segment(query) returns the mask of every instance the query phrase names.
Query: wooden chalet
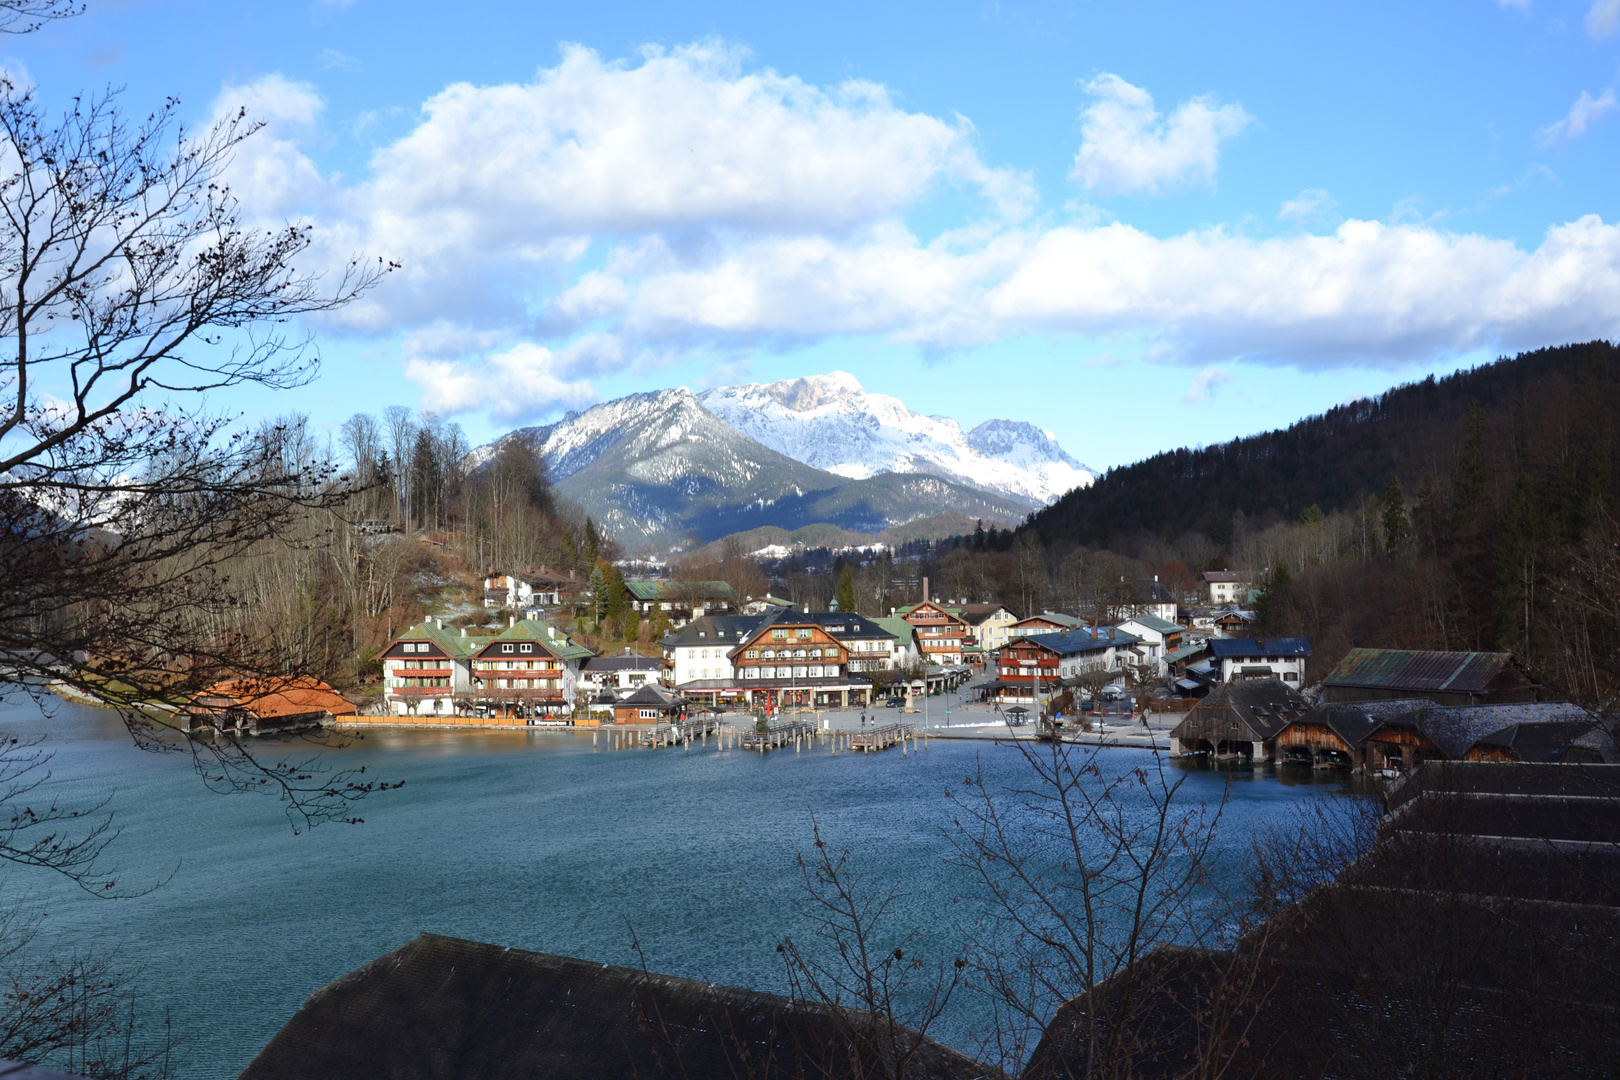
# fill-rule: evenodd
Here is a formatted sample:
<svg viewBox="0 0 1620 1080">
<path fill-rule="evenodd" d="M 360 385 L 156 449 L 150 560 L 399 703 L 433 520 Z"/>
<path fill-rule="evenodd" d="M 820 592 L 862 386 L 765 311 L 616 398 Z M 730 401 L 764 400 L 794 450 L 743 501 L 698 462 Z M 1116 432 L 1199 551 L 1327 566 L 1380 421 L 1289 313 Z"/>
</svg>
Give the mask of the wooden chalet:
<svg viewBox="0 0 1620 1080">
<path fill-rule="evenodd" d="M 595 653 L 574 643 L 563 633 L 536 619 L 515 620 L 507 630 L 483 643 L 470 655 L 471 687 L 457 704 L 505 717 L 542 717 L 572 711 L 575 688 L 583 662 Z"/>
<path fill-rule="evenodd" d="M 735 686 L 750 705 L 774 709 L 789 705 L 839 707 L 845 708 L 871 704 L 872 676 L 852 672 L 850 647 L 833 628 L 846 629 L 842 621 L 870 622 L 853 615 L 840 621 L 838 613 L 807 614 L 786 609 L 774 611 L 727 654 L 734 672 Z M 873 632 L 889 639 L 888 634 L 872 624 Z"/>
<path fill-rule="evenodd" d="M 1082 619 L 1049 611 L 1019 619 L 1007 628 L 1008 639 L 1049 634 L 1063 634 L 1080 628 L 1085 625 Z"/>
<path fill-rule="evenodd" d="M 1241 757 L 1261 761 L 1273 756 L 1275 740 L 1288 724 L 1306 713 L 1309 705 L 1297 690 L 1277 679 L 1247 679 L 1219 686 L 1198 702 L 1170 734 L 1172 757 L 1206 753 L 1219 758 Z"/>
<path fill-rule="evenodd" d="M 959 613 L 926 598 L 922 603 L 900 611 L 899 615 L 916 630 L 918 644 L 925 660 L 942 665 L 960 665 L 963 661 L 963 649 L 973 639 L 972 631 Z"/>
<path fill-rule="evenodd" d="M 1600 718 L 1571 703 L 1511 703 L 1492 705 L 1443 706 L 1424 699 L 1389 699 L 1323 704 L 1290 723 L 1274 740 L 1277 759 L 1321 766 L 1346 766 L 1358 771 L 1385 772 L 1409 770 L 1423 761 L 1509 761 L 1557 763 L 1590 759 L 1578 744 L 1584 737 L 1603 728 Z"/>
<path fill-rule="evenodd" d="M 1385 699 L 1420 698 L 1442 705 L 1474 705 L 1538 701 L 1540 688 L 1507 652 L 1449 652 L 1359 648 L 1351 650 L 1323 682 L 1324 697 L 1331 703 Z"/>
<path fill-rule="evenodd" d="M 330 723 L 335 717 L 356 715 L 356 708 L 326 683 L 310 675 L 286 679 L 266 678 L 246 678 L 216 683 L 194 697 L 180 712 L 182 730 L 189 732 L 207 727 L 221 733 L 243 733 L 255 736 L 315 728 Z"/>
<path fill-rule="evenodd" d="M 1074 686 L 1081 675 L 1091 672 L 1106 672 L 1123 676 L 1126 663 L 1135 664 L 1138 658 L 1135 649 L 1141 645 L 1141 639 L 1113 627 L 1081 629 L 1062 634 L 1044 634 L 1013 639 L 997 653 L 997 679 L 983 689 L 1003 700 L 1033 699 L 1037 689 L 1043 694 Z"/>
<path fill-rule="evenodd" d="M 651 580 L 626 581 L 625 586 L 630 606 L 645 618 L 660 607 L 676 626 L 705 615 L 734 613 L 739 610 L 740 601 L 733 587 L 725 581 L 676 581 L 659 579 Z"/>
<path fill-rule="evenodd" d="M 468 657 L 482 639 L 469 638 L 464 629 L 458 634 L 446 630 L 440 620 L 430 618 L 400 633 L 379 656 L 384 672 L 384 696 L 389 712 L 397 716 L 428 714 L 449 717 L 455 714 L 457 697 L 466 693 L 470 687 Z"/>
</svg>

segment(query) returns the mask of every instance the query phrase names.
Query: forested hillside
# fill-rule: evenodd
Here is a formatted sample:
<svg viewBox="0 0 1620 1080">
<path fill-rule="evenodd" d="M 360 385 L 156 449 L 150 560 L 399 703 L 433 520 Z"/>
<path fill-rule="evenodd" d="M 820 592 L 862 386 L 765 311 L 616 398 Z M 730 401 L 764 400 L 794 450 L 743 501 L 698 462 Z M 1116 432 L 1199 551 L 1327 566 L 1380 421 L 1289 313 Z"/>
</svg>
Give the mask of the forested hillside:
<svg viewBox="0 0 1620 1080">
<path fill-rule="evenodd" d="M 1264 632 L 1305 634 L 1317 645 L 1316 675 L 1354 646 L 1512 650 L 1555 693 L 1606 706 L 1620 689 L 1620 470 L 1620 349 L 1595 342 L 1528 353 L 1445 378 L 1426 380 L 1276 431 L 1201 450 L 1175 451 L 1117 470 L 1034 516 L 1022 531 L 1049 551 L 1077 545 L 1152 559 L 1169 544 L 1195 570 L 1201 564 L 1243 566 L 1268 575 L 1259 619 Z"/>
<path fill-rule="evenodd" d="M 1599 401 L 1612 405 L 1619 352 L 1606 342 L 1542 349 L 1440 379 L 1430 378 L 1302 420 L 1289 427 L 1202 449 L 1177 449 L 1105 473 L 1090 487 L 1071 491 L 1054 505 L 1036 513 L 1030 521 L 1044 540 L 1064 539 L 1110 547 L 1143 533 L 1170 540 L 1190 531 L 1201 532 L 1223 548 L 1231 543 L 1233 515 L 1240 512 L 1257 528 L 1296 518 L 1310 505 L 1326 511 L 1351 507 L 1398 475 L 1409 490 L 1417 490 L 1426 474 L 1446 471 L 1457 444 L 1459 426 L 1471 400 L 1482 404 L 1492 436 L 1499 436 L 1524 395 L 1524 422 L 1533 427 L 1556 421 L 1571 393 L 1595 387 Z"/>
</svg>

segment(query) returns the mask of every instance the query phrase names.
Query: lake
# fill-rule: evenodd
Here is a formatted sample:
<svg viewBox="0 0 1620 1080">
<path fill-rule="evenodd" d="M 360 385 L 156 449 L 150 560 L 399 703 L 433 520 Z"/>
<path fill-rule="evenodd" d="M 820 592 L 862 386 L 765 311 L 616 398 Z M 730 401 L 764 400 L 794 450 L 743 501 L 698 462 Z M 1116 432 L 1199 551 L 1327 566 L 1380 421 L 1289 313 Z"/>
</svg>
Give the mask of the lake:
<svg viewBox="0 0 1620 1080">
<path fill-rule="evenodd" d="M 48 734 L 54 797 L 80 806 L 107 797 L 122 833 L 110 851 L 121 889 L 163 881 L 150 895 L 114 901 L 93 898 L 50 873 L 12 867 L 3 878 L 8 897 L 45 911 L 40 945 L 117 947 L 123 966 L 138 969 L 144 1012 L 155 1019 L 171 1008 L 186 1055 L 179 1074 L 187 1078 L 233 1077 L 315 989 L 426 931 L 634 966 L 629 927 L 639 936 L 652 970 L 766 990 L 784 989 L 775 943 L 783 933 L 801 933 L 804 884 L 794 858 L 810 846 L 812 812 L 830 843 L 849 847 L 869 882 L 898 882 L 905 896 L 897 918 L 938 944 L 956 940 L 965 881 L 949 863 L 947 791 L 982 762 L 987 779 L 1004 782 L 1021 773 L 1018 751 L 991 743 L 936 740 L 924 754 L 849 755 L 694 751 L 593 751 L 589 737 L 565 732 L 373 732 L 329 757 L 406 787 L 364 800 L 361 825 L 326 824 L 296 836 L 273 797 L 211 794 L 183 756 L 140 752 L 111 712 L 57 702 L 48 720 L 31 701 L 14 693 L 0 703 L 0 730 L 12 735 Z M 1255 826 L 1301 801 L 1342 789 L 1342 782 L 1305 773 L 1283 780 L 1265 770 L 1191 771 L 1185 792 L 1217 803 L 1232 782 L 1221 842 L 1236 853 Z M 1147 750 L 1106 751 L 1122 770 L 1143 762 Z M 940 1034 L 959 1043 L 963 1019 Z"/>
</svg>

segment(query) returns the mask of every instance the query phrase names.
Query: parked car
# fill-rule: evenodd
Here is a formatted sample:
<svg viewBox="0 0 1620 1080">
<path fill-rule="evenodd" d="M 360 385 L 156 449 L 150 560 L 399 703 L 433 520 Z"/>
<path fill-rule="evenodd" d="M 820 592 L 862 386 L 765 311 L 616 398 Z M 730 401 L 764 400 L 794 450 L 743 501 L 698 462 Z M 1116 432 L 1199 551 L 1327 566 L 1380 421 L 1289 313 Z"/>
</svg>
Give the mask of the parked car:
<svg viewBox="0 0 1620 1080">
<path fill-rule="evenodd" d="M 903 708 L 905 704 L 905 700 L 903 697 L 895 696 L 887 699 L 886 704 L 886 708 Z"/>
<path fill-rule="evenodd" d="M 1101 690 L 1099 695 L 1103 701 L 1118 701 L 1124 699 L 1126 695 L 1123 689 L 1116 685 L 1105 685 Z"/>
</svg>

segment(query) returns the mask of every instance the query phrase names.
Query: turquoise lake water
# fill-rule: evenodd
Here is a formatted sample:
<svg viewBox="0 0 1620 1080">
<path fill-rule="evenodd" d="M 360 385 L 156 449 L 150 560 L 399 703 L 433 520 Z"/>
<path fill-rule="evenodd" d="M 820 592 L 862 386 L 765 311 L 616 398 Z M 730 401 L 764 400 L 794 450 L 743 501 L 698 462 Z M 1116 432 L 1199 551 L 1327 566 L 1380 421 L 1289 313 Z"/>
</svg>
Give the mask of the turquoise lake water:
<svg viewBox="0 0 1620 1080">
<path fill-rule="evenodd" d="M 211 794 L 183 756 L 140 752 L 109 712 L 57 702 L 49 719 L 15 693 L 0 704 L 0 732 L 48 735 L 55 796 L 80 805 L 108 796 L 122 834 L 110 851 L 122 888 L 168 879 L 148 896 L 118 901 L 97 900 L 45 872 L 11 868 L 3 878 L 6 895 L 46 912 L 39 944 L 115 947 L 124 966 L 139 970 L 143 1009 L 153 1017 L 170 1008 L 186 1053 L 180 1072 L 185 1078 L 233 1077 L 315 989 L 426 931 L 634 966 L 628 926 L 634 926 L 652 970 L 767 990 L 784 988 L 775 943 L 784 933 L 802 934 L 803 881 L 794 858 L 810 847 L 812 812 L 830 842 L 850 849 L 869 883 L 897 882 L 904 895 L 895 924 L 921 929 L 937 944 L 960 940 L 966 882 L 949 861 L 947 790 L 981 764 L 991 782 L 1017 781 L 1022 760 L 1014 748 L 942 739 L 911 756 L 673 751 L 593 752 L 589 737 L 559 732 L 379 732 L 331 753 L 333 762 L 407 785 L 364 801 L 361 825 L 328 824 L 296 836 L 270 796 Z M 1189 798 L 1218 802 L 1232 783 L 1221 843 L 1236 853 L 1257 824 L 1343 786 L 1308 773 L 1288 778 L 1246 770 L 1191 772 L 1184 790 Z M 1122 769 L 1141 763 L 1146 750 L 1107 751 Z M 957 1015 L 939 1034 L 961 1044 L 968 1019 Z"/>
</svg>

